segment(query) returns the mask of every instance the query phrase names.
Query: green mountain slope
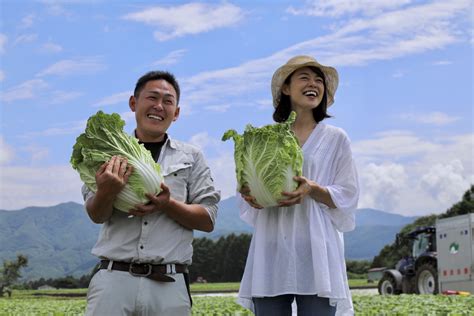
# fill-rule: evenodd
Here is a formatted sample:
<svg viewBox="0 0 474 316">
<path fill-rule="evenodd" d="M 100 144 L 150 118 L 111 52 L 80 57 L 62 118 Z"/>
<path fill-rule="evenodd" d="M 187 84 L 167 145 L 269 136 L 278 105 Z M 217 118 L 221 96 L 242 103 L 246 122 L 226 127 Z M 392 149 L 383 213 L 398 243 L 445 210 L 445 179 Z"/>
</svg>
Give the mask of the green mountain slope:
<svg viewBox="0 0 474 316">
<path fill-rule="evenodd" d="M 30 207 L 17 211 L 0 211 L 0 260 L 13 259 L 18 252 L 27 255 L 29 259 L 28 267 L 23 270 L 23 276 L 27 279 L 43 277 L 61 277 L 69 274 L 79 276 L 88 273 L 96 260 L 90 253 L 90 249 L 96 241 L 100 226 L 92 223 L 89 219 L 82 205 L 75 203 L 65 203 L 50 207 Z"/>
</svg>

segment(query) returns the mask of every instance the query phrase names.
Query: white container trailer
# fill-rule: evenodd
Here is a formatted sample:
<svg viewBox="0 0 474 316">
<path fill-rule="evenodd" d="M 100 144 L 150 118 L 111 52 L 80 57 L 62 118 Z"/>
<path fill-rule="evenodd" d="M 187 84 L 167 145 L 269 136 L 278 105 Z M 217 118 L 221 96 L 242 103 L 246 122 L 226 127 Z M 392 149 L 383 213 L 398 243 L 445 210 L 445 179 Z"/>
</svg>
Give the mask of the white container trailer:
<svg viewBox="0 0 474 316">
<path fill-rule="evenodd" d="M 437 258 L 438 262 L 438 270 L 439 292 L 450 291 L 467 291 L 474 295 L 474 214 L 463 215 L 447 218 L 437 220 L 436 225 Z"/>
</svg>

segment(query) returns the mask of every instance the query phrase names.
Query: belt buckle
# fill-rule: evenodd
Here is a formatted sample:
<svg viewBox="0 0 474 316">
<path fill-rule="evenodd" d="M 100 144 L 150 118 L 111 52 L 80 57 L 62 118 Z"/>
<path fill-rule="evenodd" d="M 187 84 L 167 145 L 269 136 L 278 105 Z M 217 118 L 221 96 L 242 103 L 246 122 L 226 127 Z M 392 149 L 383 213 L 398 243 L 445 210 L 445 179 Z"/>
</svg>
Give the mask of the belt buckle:
<svg viewBox="0 0 474 316">
<path fill-rule="evenodd" d="M 132 276 L 139 277 L 146 277 L 152 274 L 152 265 L 148 263 L 141 264 L 139 263 L 135 263 L 131 262 L 129 266 L 129 271 L 128 271 Z M 143 273 L 137 273 L 133 272 L 133 267 L 139 265 L 148 267 L 147 268 L 147 272 L 142 274 Z"/>
</svg>

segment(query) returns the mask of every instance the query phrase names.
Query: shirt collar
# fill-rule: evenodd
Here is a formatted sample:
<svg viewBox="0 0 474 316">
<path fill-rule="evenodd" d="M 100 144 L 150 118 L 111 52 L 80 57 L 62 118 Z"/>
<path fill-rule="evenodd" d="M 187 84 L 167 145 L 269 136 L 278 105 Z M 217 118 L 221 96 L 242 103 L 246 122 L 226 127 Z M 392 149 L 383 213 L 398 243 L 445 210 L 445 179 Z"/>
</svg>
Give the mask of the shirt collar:
<svg viewBox="0 0 474 316">
<path fill-rule="evenodd" d="M 166 140 L 163 146 L 165 146 L 169 145 L 170 148 L 175 149 L 177 148 L 176 143 L 176 142 L 173 138 L 172 140 L 166 132 L 165 134 Z M 136 129 L 134 129 L 132 133 L 132 137 L 133 136 L 138 139 L 138 137 L 136 135 Z"/>
</svg>

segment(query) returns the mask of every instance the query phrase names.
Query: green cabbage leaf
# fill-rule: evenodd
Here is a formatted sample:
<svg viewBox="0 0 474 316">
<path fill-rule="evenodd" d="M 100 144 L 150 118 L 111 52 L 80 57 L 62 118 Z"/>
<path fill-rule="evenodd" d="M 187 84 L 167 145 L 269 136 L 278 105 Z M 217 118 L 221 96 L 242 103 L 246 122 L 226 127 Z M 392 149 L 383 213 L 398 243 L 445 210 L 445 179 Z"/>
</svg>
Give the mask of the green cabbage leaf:
<svg viewBox="0 0 474 316">
<path fill-rule="evenodd" d="M 249 187 L 252 196 L 256 198 L 257 203 L 264 207 L 277 206 L 278 201 L 286 198 L 280 193 L 294 191 L 297 187 L 297 182 L 293 180 L 293 177 L 302 175 L 303 157 L 302 150 L 297 139 L 291 129 L 291 127 L 296 118 L 296 113 L 292 112 L 286 122 L 268 125 L 258 128 L 247 124 L 243 135 L 239 135 L 235 130 L 229 130 L 225 132 L 222 138 L 223 142 L 233 137 L 234 143 L 234 156 L 238 189 L 239 190 L 244 186 Z"/>
<path fill-rule="evenodd" d="M 146 204 L 150 200 L 145 196 L 146 192 L 157 196 L 161 191 L 161 185 L 163 178 L 160 165 L 155 162 L 150 152 L 134 137 L 127 134 L 124 130 L 125 123 L 117 113 L 107 114 L 101 111 L 99 111 L 88 119 L 86 128 L 84 133 L 77 137 L 70 160 L 71 165 L 79 174 L 81 179 L 88 188 L 93 192 L 97 192 L 97 187 L 95 179 L 95 175 L 97 171 L 103 163 L 111 159 L 112 156 L 117 155 L 128 158 L 128 163 L 134 167 L 126 185 L 118 195 L 114 203 L 114 207 L 122 211 L 127 212 L 138 204 Z"/>
</svg>

